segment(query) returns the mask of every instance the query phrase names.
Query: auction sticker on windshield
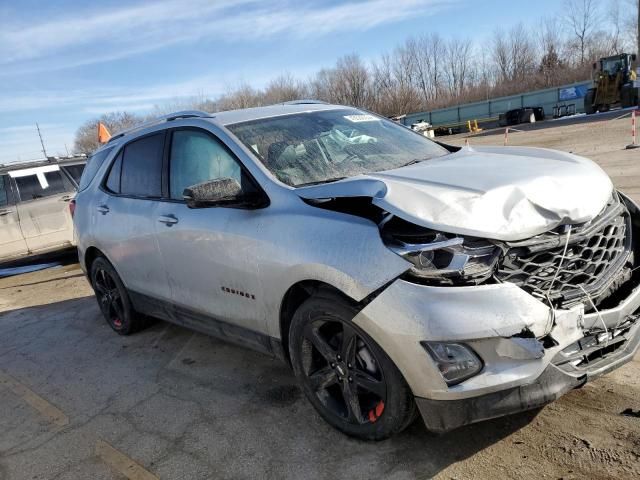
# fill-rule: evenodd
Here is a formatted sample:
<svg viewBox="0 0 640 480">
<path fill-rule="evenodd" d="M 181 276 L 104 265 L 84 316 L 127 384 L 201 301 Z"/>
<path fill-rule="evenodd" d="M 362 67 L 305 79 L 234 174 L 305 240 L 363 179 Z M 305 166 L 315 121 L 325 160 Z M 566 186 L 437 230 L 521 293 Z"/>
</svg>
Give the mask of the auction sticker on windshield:
<svg viewBox="0 0 640 480">
<path fill-rule="evenodd" d="M 363 115 L 348 115 L 344 116 L 344 118 L 352 122 L 356 123 L 360 122 L 379 121 L 379 120 L 376 116 L 365 114 L 361 114 Z"/>
</svg>

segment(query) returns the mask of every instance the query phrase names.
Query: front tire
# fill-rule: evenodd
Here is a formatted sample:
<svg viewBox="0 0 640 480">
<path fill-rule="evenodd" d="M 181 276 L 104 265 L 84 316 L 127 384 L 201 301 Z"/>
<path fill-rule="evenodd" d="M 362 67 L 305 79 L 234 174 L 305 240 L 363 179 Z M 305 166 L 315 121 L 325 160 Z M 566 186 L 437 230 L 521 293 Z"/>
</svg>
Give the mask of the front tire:
<svg viewBox="0 0 640 480">
<path fill-rule="evenodd" d="M 294 314 L 289 334 L 289 347 L 292 366 L 306 396 L 321 416 L 332 426 L 348 435 L 364 440 L 382 440 L 404 430 L 416 418 L 416 409 L 412 394 L 401 373 L 382 349 L 360 328 L 351 321 L 358 313 L 357 309 L 336 295 L 319 293 L 306 300 Z"/>
<path fill-rule="evenodd" d="M 144 319 L 134 311 L 126 289 L 118 274 L 110 263 L 103 257 L 97 257 L 91 265 L 91 283 L 95 293 L 101 311 L 109 326 L 120 335 L 127 335 L 136 332 L 144 327 Z"/>
</svg>

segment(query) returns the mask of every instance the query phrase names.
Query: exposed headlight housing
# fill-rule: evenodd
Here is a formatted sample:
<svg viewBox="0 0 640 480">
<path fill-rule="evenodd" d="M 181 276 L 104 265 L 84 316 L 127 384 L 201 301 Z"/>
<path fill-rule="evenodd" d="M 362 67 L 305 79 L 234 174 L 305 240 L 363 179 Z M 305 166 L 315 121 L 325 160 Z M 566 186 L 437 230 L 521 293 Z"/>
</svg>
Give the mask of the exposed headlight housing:
<svg viewBox="0 0 640 480">
<path fill-rule="evenodd" d="M 420 343 L 429 354 L 436 364 L 443 378 L 448 386 L 452 386 L 478 374 L 483 369 L 483 363 L 471 348 L 461 343 L 439 342 L 429 342 L 425 341 Z"/>
<path fill-rule="evenodd" d="M 390 249 L 414 265 L 408 273 L 414 278 L 428 283 L 445 284 L 479 284 L 491 278 L 503 249 L 487 240 L 442 233 L 415 226 L 402 221 L 392 225 L 383 225 L 381 229 L 383 238 Z"/>
</svg>

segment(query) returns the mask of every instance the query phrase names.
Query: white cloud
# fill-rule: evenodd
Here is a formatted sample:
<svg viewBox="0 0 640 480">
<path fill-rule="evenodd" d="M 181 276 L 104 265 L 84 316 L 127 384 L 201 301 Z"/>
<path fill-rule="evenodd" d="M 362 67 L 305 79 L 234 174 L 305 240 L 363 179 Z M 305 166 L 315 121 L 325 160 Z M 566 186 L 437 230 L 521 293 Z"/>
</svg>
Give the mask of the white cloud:
<svg viewBox="0 0 640 480">
<path fill-rule="evenodd" d="M 418 16 L 428 16 L 459 0 L 364 0 L 329 6 L 318 3 L 287 0 L 264 2 L 253 0 L 167 0 L 145 4 L 138 4 L 109 11 L 87 11 L 70 14 L 40 23 L 14 24 L 0 31 L 0 65 L 4 65 L 4 74 L 25 71 L 43 70 L 90 64 L 126 57 L 174 44 L 210 38 L 248 42 L 280 34 L 298 37 L 318 36 L 340 31 L 360 31 Z"/>
</svg>

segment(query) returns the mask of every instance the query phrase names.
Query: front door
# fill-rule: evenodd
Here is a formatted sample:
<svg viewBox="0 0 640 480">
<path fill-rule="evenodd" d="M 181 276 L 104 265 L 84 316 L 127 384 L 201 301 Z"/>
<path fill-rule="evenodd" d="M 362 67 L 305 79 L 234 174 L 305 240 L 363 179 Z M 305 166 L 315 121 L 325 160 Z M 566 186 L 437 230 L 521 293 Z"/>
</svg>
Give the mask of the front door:
<svg viewBox="0 0 640 480">
<path fill-rule="evenodd" d="M 156 228 L 158 242 L 167 272 L 177 316 L 183 324 L 207 332 L 226 327 L 215 324 L 217 320 L 255 332 L 265 333 L 263 299 L 257 268 L 260 251 L 259 236 L 260 222 L 264 220 L 263 211 L 233 208 L 208 208 L 190 209 L 183 200 L 182 194 L 185 188 L 205 181 L 220 178 L 234 178 L 245 188 L 252 181 L 243 170 L 240 163 L 224 145 L 210 133 L 200 129 L 179 129 L 171 131 L 168 192 L 170 199 L 159 206 Z"/>
<path fill-rule="evenodd" d="M 47 165 L 8 172 L 17 186 L 19 198 L 18 211 L 21 228 L 29 251 L 34 252 L 66 244 L 70 245 L 73 239 L 73 226 L 68 203 L 73 196 L 74 188 L 69 179 L 62 174 L 58 165 Z"/>
<path fill-rule="evenodd" d="M 20 228 L 18 213 L 17 208 L 10 193 L 11 186 L 9 176 L 7 175 L 0 175 L 0 259 L 8 259 L 28 254 L 28 249 Z"/>
</svg>

